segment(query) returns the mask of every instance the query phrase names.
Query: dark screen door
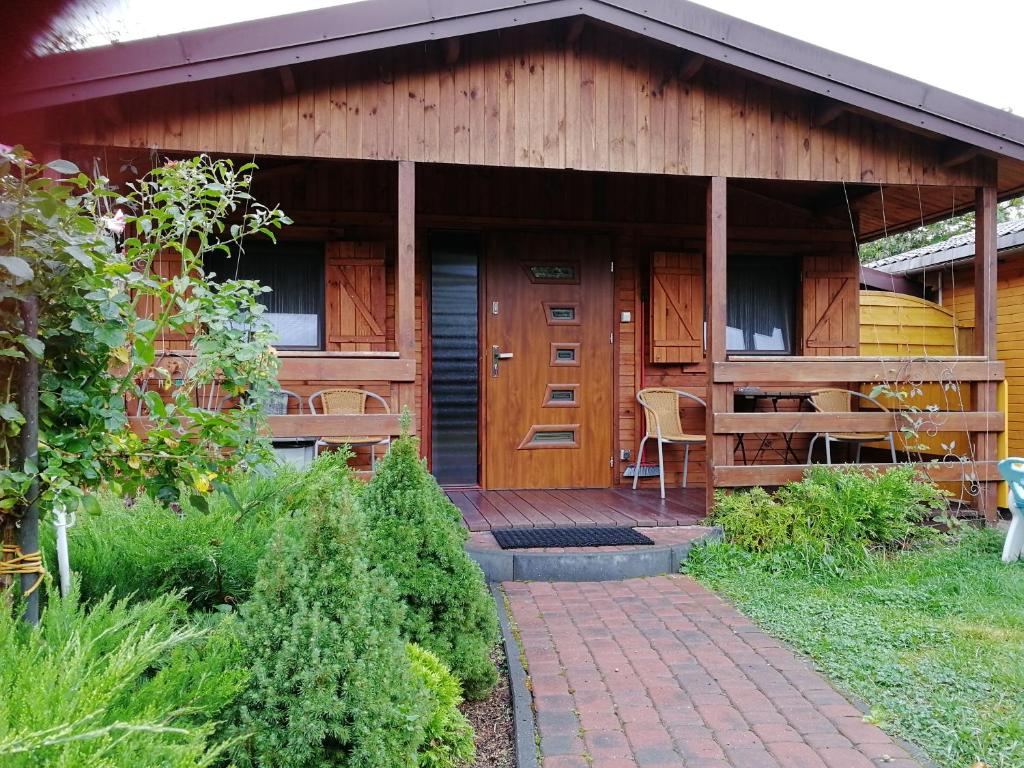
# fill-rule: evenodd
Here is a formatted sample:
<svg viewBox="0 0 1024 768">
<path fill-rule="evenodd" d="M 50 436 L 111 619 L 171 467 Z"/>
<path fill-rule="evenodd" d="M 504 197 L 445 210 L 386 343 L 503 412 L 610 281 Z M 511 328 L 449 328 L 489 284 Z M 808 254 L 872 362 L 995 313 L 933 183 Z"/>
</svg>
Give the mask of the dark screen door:
<svg viewBox="0 0 1024 768">
<path fill-rule="evenodd" d="M 431 238 L 431 372 L 430 395 L 431 419 L 431 469 L 441 485 L 476 485 L 478 480 L 479 364 L 478 301 L 479 241 L 475 235 L 459 233 L 436 233 Z"/>
</svg>

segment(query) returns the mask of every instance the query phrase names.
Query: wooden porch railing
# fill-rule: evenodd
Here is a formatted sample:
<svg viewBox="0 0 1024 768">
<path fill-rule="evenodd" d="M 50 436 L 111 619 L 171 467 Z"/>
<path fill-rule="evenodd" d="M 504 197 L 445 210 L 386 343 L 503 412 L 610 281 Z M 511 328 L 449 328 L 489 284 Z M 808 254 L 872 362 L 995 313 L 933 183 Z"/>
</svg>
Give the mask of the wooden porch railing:
<svg viewBox="0 0 1024 768">
<path fill-rule="evenodd" d="M 866 358 L 794 358 L 730 359 L 727 350 L 727 271 L 728 243 L 726 178 L 710 177 L 706 191 L 705 274 L 707 386 L 706 391 L 707 478 L 706 490 L 709 509 L 714 503 L 714 488 L 781 484 L 801 475 L 805 467 L 784 465 L 733 466 L 736 433 L 770 433 L 785 428 L 815 430 L 823 421 L 756 413 L 733 415 L 736 384 L 771 384 L 777 387 L 837 386 L 853 388 L 881 383 L 958 383 L 971 389 L 972 414 L 955 417 L 972 437 L 973 446 L 968 470 L 960 460 L 941 467 L 934 463 L 920 464 L 932 476 L 950 474 L 977 484 L 977 506 L 991 522 L 996 520 L 997 487 L 995 465 L 1000 434 L 1005 432 L 1005 418 L 998 410 L 998 387 L 1005 377 L 1005 366 L 997 360 L 996 189 L 990 186 L 975 187 L 976 254 L 974 260 L 975 324 L 973 356 L 922 360 Z M 878 433 L 878 412 L 868 412 L 833 421 L 845 432 Z"/>
<path fill-rule="evenodd" d="M 273 438 L 316 438 L 328 436 L 334 437 L 350 435 L 397 436 L 401 433 L 400 414 L 372 414 L 334 415 L 279 415 L 267 417 L 269 431 Z M 129 417 L 129 423 L 133 431 L 142 435 L 150 428 L 151 422 L 146 416 Z M 411 427 L 415 432 L 415 424 L 411 423 Z"/>
<path fill-rule="evenodd" d="M 933 481 L 952 482 L 968 480 L 979 485 L 979 505 L 990 502 L 998 476 L 995 438 L 1006 429 L 1005 414 L 997 409 L 994 396 L 988 393 L 1005 378 L 1005 364 L 978 356 L 920 359 L 824 357 L 731 359 L 713 364 L 712 379 L 718 393 L 708 438 L 735 440 L 735 435 L 785 433 L 898 433 L 906 428 L 923 432 L 935 426 L 944 431 L 969 432 L 975 441 L 972 461 L 922 462 L 916 463 Z M 973 410 L 958 411 L 896 410 L 885 412 L 870 410 L 841 413 L 798 412 L 731 412 L 732 394 L 737 385 L 771 385 L 779 387 L 840 386 L 858 387 L 885 384 L 895 391 L 926 383 L 943 383 L 973 390 Z M 755 485 L 778 485 L 801 478 L 807 465 L 734 465 L 732 451 L 720 452 L 721 460 L 710 467 L 710 476 L 716 488 L 748 487 Z M 882 463 L 859 465 L 884 470 L 898 465 Z"/>
<path fill-rule="evenodd" d="M 415 380 L 416 364 L 415 358 L 401 358 L 398 352 L 293 352 L 279 352 L 280 364 L 278 379 L 287 385 L 295 381 L 314 381 L 322 384 L 335 383 L 348 386 L 386 382 L 395 389 L 401 386 L 409 387 Z M 391 405 L 393 413 L 375 413 L 344 415 L 294 414 L 267 416 L 270 434 L 275 438 L 290 438 L 355 435 L 396 436 L 400 434 L 400 399 L 394 391 Z M 133 430 L 142 435 L 149 427 L 149 420 L 144 414 L 129 418 Z M 174 355 L 186 360 L 195 354 L 191 350 L 174 350 Z M 216 393 L 214 400 L 217 405 L 221 402 L 222 396 Z"/>
</svg>

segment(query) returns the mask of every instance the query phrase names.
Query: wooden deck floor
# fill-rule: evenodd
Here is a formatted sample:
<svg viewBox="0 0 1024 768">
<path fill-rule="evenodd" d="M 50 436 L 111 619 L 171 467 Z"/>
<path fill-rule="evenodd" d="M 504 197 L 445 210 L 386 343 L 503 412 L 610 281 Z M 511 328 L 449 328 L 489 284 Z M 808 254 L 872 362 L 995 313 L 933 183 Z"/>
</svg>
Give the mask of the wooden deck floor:
<svg viewBox="0 0 1024 768">
<path fill-rule="evenodd" d="M 632 527 L 671 526 L 700 524 L 706 515 L 704 488 L 671 489 L 664 501 L 660 499 L 658 491 L 649 489 L 610 488 L 605 489 L 539 490 L 491 490 L 447 489 L 446 494 L 461 511 L 466 525 L 472 531 L 528 527 L 616 526 Z"/>
</svg>

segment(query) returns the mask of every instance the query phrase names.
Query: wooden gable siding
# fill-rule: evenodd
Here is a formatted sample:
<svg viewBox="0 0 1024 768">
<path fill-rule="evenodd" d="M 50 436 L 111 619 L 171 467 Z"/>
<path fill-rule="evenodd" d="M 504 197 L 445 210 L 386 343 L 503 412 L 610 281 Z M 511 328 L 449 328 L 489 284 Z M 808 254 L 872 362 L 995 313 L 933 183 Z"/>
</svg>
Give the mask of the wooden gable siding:
<svg viewBox="0 0 1024 768">
<path fill-rule="evenodd" d="M 818 102 L 797 90 L 750 78 L 735 70 L 707 65 L 685 80 L 683 53 L 590 24 L 572 46 L 565 43 L 565 28 L 552 23 L 463 37 L 455 65 L 445 65 L 443 44 L 418 45 L 289 67 L 287 75 L 275 69 L 77 104 L 52 113 L 50 136 L 60 143 L 228 153 L 341 158 L 388 159 L 498 166 L 565 168 L 663 174 L 715 175 L 752 178 L 975 186 L 992 175 L 992 164 L 979 159 L 951 168 L 942 168 L 940 141 L 849 112 L 821 127 L 813 125 Z"/>
</svg>

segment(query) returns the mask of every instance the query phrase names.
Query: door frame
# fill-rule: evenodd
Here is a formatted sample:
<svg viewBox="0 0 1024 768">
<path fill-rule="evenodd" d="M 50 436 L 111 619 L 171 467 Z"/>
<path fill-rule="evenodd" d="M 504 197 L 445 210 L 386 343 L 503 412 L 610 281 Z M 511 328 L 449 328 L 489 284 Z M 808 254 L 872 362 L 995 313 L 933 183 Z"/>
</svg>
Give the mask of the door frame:
<svg viewBox="0 0 1024 768">
<path fill-rule="evenodd" d="M 616 276 L 614 269 L 617 254 L 621 251 L 619 238 L 615 234 L 608 232 L 555 227 L 549 228 L 522 228 L 502 227 L 480 231 L 482 245 L 478 276 L 479 284 L 478 333 L 478 386 L 481 400 L 478 412 L 478 452 L 479 460 L 478 481 L 482 489 L 488 489 L 488 469 L 486 459 L 485 442 L 488 438 L 486 424 L 488 409 L 488 393 L 487 382 L 490 366 L 487 324 L 488 310 L 487 282 L 494 256 L 492 242 L 494 237 L 505 235 L 517 235 L 543 233 L 555 233 L 578 236 L 598 236 L 607 238 L 609 259 L 607 276 L 605 280 L 609 308 L 608 328 L 612 338 L 609 357 L 608 386 L 609 401 L 611 405 L 608 454 L 611 461 L 607 469 L 607 484 L 602 487 L 609 488 L 616 486 L 616 473 L 617 463 L 615 450 L 619 420 L 618 388 L 620 335 L 616 318 Z"/>
</svg>

